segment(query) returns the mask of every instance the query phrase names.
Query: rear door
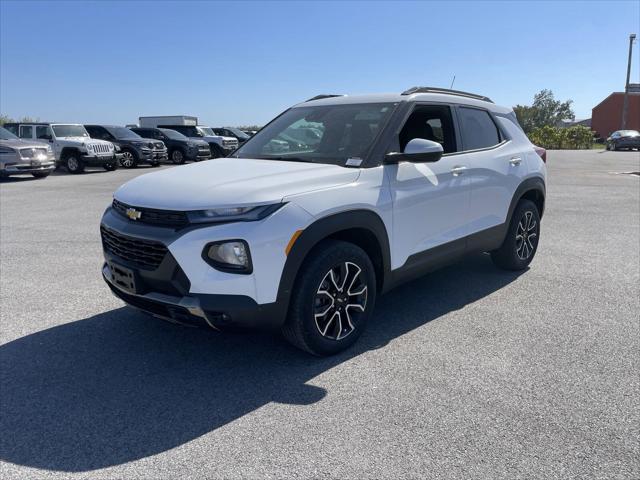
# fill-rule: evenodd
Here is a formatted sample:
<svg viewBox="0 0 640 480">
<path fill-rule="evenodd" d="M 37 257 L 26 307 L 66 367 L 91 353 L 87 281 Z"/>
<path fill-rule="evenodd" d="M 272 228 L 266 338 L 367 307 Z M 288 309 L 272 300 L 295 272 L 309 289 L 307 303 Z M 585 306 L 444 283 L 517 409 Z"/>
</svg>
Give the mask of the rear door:
<svg viewBox="0 0 640 480">
<path fill-rule="evenodd" d="M 506 219 L 511 200 L 526 171 L 526 163 L 516 143 L 511 140 L 507 131 L 501 127 L 497 118 L 486 109 L 469 106 L 458 106 L 456 110 L 462 139 L 462 150 L 460 157 L 466 168 L 466 173 L 470 186 L 469 235 L 503 224 Z"/>
</svg>

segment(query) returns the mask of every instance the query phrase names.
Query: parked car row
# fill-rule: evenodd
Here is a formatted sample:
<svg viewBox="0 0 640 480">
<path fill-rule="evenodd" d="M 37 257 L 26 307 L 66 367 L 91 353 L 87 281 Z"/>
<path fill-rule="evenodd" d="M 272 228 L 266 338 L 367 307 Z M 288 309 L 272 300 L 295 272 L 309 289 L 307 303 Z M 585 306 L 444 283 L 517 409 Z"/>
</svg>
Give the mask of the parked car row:
<svg viewBox="0 0 640 480">
<path fill-rule="evenodd" d="M 0 176 L 30 173 L 39 178 L 46 177 L 56 168 L 63 166 L 71 173 L 82 173 L 86 167 L 102 167 L 109 172 L 121 166 L 130 169 L 142 164 L 157 166 L 162 162 L 169 161 L 175 164 L 182 164 L 188 161 L 199 161 L 226 156 L 251 137 L 238 129 L 227 127 L 213 129 L 198 123 L 197 117 L 181 116 L 163 116 L 159 117 L 139 117 L 140 126 L 125 127 L 116 125 L 47 123 L 43 122 L 17 122 L 7 123 L 0 137 Z"/>
</svg>

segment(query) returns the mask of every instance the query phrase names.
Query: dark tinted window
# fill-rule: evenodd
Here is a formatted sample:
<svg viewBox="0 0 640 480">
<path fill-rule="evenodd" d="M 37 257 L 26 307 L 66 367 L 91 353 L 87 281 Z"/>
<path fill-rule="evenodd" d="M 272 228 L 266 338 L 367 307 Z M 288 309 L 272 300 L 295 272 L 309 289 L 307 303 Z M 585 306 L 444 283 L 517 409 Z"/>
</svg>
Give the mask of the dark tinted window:
<svg viewBox="0 0 640 480">
<path fill-rule="evenodd" d="M 52 137 L 48 126 L 36 126 L 36 138 L 39 139 L 51 139 Z"/>
<path fill-rule="evenodd" d="M 459 116 L 465 150 L 472 150 L 492 147 L 500 143 L 500 135 L 497 127 L 487 111 L 474 108 L 461 107 L 459 110 Z"/>
<path fill-rule="evenodd" d="M 33 135 L 33 127 L 31 126 L 25 126 L 21 125 L 20 128 L 19 132 L 19 136 L 20 138 L 24 138 L 31 139 Z"/>
<path fill-rule="evenodd" d="M 84 127 L 92 138 L 97 139 L 109 140 L 110 137 L 107 131 L 103 128 L 99 126 L 94 126 L 88 125 Z"/>
<path fill-rule="evenodd" d="M 18 132 L 18 126 L 14 124 L 12 125 L 5 125 L 5 127 L 4 128 L 11 132 L 13 134 L 17 136 Z"/>
<path fill-rule="evenodd" d="M 417 138 L 429 140 L 442 144 L 444 153 L 448 153 L 457 152 L 457 147 L 450 106 L 423 105 L 416 107 L 407 120 L 399 136 L 400 148 L 402 152 L 409 141 Z"/>
</svg>

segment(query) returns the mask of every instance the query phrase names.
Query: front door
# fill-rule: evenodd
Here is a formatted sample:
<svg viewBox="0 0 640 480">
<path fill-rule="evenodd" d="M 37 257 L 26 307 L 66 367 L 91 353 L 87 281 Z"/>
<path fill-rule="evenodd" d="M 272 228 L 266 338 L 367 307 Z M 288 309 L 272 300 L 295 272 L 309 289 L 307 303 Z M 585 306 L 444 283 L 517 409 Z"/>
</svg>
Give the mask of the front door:
<svg viewBox="0 0 640 480">
<path fill-rule="evenodd" d="M 396 165 L 385 165 L 393 204 L 393 241 L 392 268 L 400 268 L 411 255 L 418 255 L 436 247 L 446 245 L 447 254 L 463 253 L 465 246 L 463 241 L 456 241 L 464 238 L 468 233 L 470 195 L 469 182 L 465 171 L 466 166 L 458 153 L 460 140 L 455 129 L 451 107 L 447 105 L 416 105 L 399 134 L 397 147 L 401 152 L 412 138 L 421 138 L 438 142 L 443 146 L 444 154 L 439 161 L 432 163 L 416 163 L 402 162 Z"/>
</svg>

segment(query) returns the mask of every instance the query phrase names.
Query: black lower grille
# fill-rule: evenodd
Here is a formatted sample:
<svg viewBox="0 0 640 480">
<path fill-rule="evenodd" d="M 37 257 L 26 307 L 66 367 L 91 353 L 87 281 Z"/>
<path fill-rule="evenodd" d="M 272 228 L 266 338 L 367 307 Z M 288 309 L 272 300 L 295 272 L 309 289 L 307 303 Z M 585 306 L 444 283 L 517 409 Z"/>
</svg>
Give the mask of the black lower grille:
<svg viewBox="0 0 640 480">
<path fill-rule="evenodd" d="M 153 209 L 128 205 L 115 199 L 112 202 L 113 209 L 121 215 L 131 220 L 127 212 L 131 211 L 136 214 L 137 219 L 132 221 L 139 223 L 143 223 L 176 228 L 182 227 L 188 224 L 188 219 L 185 212 L 177 211 Z"/>
<path fill-rule="evenodd" d="M 103 246 L 105 250 L 116 256 L 143 268 L 156 269 L 162 262 L 168 251 L 167 247 L 163 244 L 159 242 L 130 237 L 121 234 L 102 225 L 100 228 L 101 232 Z"/>
</svg>

